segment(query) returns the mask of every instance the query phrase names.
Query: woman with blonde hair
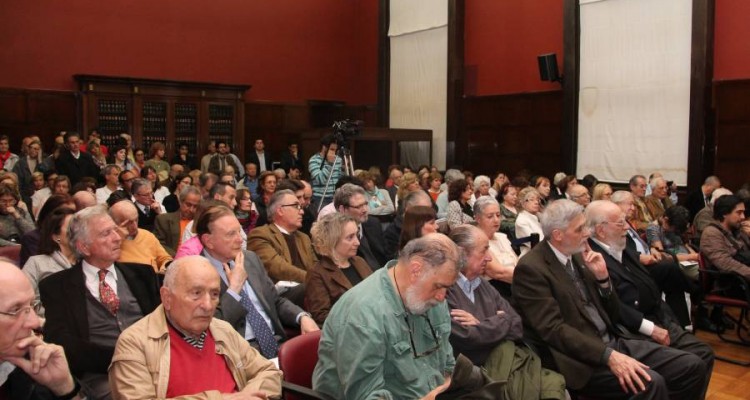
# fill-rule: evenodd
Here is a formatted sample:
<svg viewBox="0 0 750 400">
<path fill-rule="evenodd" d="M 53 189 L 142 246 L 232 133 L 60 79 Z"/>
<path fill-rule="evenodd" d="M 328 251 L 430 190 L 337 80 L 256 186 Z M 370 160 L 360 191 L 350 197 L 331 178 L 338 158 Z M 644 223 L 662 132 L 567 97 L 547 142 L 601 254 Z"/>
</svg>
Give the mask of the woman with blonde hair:
<svg viewBox="0 0 750 400">
<path fill-rule="evenodd" d="M 410 172 L 406 172 L 402 177 L 401 183 L 398 189 L 396 197 L 396 207 L 400 214 L 403 210 L 403 202 L 405 198 L 409 193 L 421 190 L 420 182 L 416 173 Z"/>
<path fill-rule="evenodd" d="M 592 197 L 592 201 L 599 200 L 610 200 L 613 193 L 613 190 L 609 184 L 603 183 L 599 183 L 595 185 L 592 191 L 593 192 Z"/>
<path fill-rule="evenodd" d="M 313 318 L 318 324 L 322 325 L 336 301 L 348 290 L 372 274 L 372 269 L 362 258 L 356 255 L 359 246 L 358 227 L 356 220 L 347 214 L 333 213 L 324 216 L 314 224 L 311 231 L 312 241 L 316 251 L 321 256 L 317 263 L 307 272 L 305 286 L 305 302 L 307 311 L 311 313 Z"/>
</svg>

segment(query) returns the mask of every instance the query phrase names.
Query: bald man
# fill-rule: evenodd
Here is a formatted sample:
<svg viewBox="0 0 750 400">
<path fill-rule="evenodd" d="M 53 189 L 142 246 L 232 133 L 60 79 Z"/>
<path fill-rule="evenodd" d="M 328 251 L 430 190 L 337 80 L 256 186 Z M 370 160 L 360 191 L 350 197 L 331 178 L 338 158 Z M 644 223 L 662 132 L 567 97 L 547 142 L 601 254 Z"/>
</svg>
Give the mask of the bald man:
<svg viewBox="0 0 750 400">
<path fill-rule="evenodd" d="M 17 399 L 49 399 L 50 393 L 54 396 L 81 400 L 80 387 L 71 374 L 65 354 L 61 346 L 46 343 L 32 332 L 41 328 L 41 321 L 36 312 L 39 305 L 30 282 L 20 270 L 6 259 L 2 258 L 0 262 L 0 287 L 5 288 L 0 293 L 0 398 Z M 39 372 L 33 373 L 33 363 L 39 365 Z"/>
<path fill-rule="evenodd" d="M 163 286 L 160 290 L 162 305 L 125 331 L 118 340 L 109 374 L 109 380 L 114 399 L 157 398 L 188 396 L 200 394 L 200 398 L 232 398 L 255 399 L 278 398 L 281 393 L 281 373 L 273 363 L 263 358 L 229 323 L 213 317 L 219 302 L 221 288 L 219 275 L 215 268 L 202 256 L 187 256 L 176 261 L 167 271 Z M 234 395 L 222 396 L 229 393 Z"/>
<path fill-rule="evenodd" d="M 167 265 L 172 262 L 173 258 L 164 248 L 154 234 L 144 229 L 138 228 L 138 212 L 134 204 L 127 200 L 123 200 L 116 203 L 109 209 L 109 213 L 114 221 L 123 240 L 121 246 L 121 255 L 117 262 L 128 263 L 137 263 L 151 266 L 156 273 L 163 273 Z"/>
<path fill-rule="evenodd" d="M 76 206 L 76 212 L 86 208 L 93 206 L 97 204 L 96 196 L 92 193 L 86 190 L 82 190 L 77 192 L 72 196 L 74 202 Z"/>
</svg>

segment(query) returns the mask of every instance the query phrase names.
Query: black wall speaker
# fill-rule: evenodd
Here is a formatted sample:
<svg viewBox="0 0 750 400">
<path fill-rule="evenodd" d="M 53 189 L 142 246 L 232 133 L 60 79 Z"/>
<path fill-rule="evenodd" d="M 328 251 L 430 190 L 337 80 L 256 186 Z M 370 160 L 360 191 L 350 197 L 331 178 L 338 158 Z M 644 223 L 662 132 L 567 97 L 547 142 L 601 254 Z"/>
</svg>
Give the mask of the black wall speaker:
<svg viewBox="0 0 750 400">
<path fill-rule="evenodd" d="M 541 80 L 546 81 L 559 81 L 560 79 L 557 62 L 556 53 L 549 53 L 549 54 L 538 55 L 538 60 L 540 76 Z"/>
</svg>

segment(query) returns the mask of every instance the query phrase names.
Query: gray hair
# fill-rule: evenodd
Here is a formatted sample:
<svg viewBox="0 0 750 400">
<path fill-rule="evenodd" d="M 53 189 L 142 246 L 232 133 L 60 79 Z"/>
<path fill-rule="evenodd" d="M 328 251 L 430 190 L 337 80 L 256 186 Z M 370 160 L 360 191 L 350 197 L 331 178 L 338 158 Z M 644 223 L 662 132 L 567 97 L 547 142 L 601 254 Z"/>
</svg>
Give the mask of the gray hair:
<svg viewBox="0 0 750 400">
<path fill-rule="evenodd" d="M 69 223 L 68 230 L 68 238 L 71 249 L 78 260 L 85 256 L 78 250 L 78 244 L 91 244 L 90 232 L 91 222 L 97 219 L 104 218 L 110 218 L 106 205 L 101 204 L 80 210 L 74 214 Z"/>
<path fill-rule="evenodd" d="M 716 188 L 712 193 L 710 200 L 710 204 L 713 205 L 716 201 L 719 198 L 726 195 L 730 195 L 734 194 L 728 189 L 724 188 Z"/>
<path fill-rule="evenodd" d="M 418 203 L 420 199 L 422 200 L 426 200 L 426 203 L 431 203 L 431 199 L 426 192 L 422 190 L 411 192 L 404 197 L 404 211 L 410 208 Z"/>
<path fill-rule="evenodd" d="M 151 188 L 152 185 L 151 182 L 144 178 L 137 178 L 135 179 L 134 179 L 131 185 L 131 193 L 134 195 L 138 194 L 138 193 L 142 187 L 147 187 Z"/>
<path fill-rule="evenodd" d="M 621 203 L 629 199 L 633 200 L 633 196 L 631 192 L 622 190 L 617 190 L 619 191 L 616 191 L 611 195 L 610 200 L 614 203 L 619 205 Z"/>
<path fill-rule="evenodd" d="M 521 190 L 518 194 L 517 198 L 518 204 L 516 205 L 522 209 L 524 203 L 531 198 L 535 197 L 538 199 L 541 197 L 537 189 L 533 187 L 526 187 Z"/>
<path fill-rule="evenodd" d="M 274 221 L 274 218 L 277 211 L 281 206 L 282 199 L 285 195 L 289 195 L 296 198 L 294 192 L 288 189 L 285 189 L 274 192 L 274 193 L 269 200 L 269 203 L 267 207 L 267 217 L 269 221 Z"/>
<path fill-rule="evenodd" d="M 465 179 L 465 176 L 460 170 L 456 169 L 449 169 L 445 172 L 444 179 L 444 183 L 447 184 L 460 179 Z"/>
<path fill-rule="evenodd" d="M 478 191 L 482 183 L 487 183 L 485 184 L 491 185 L 491 182 L 489 177 L 485 175 L 479 175 L 474 178 L 474 191 Z"/>
<path fill-rule="evenodd" d="M 364 189 L 360 186 L 349 183 L 342 185 L 339 189 L 338 188 L 335 192 L 333 200 L 334 205 L 337 210 L 340 206 L 349 207 L 351 198 L 355 195 L 360 194 L 366 196 Z"/>
<path fill-rule="evenodd" d="M 484 209 L 491 205 L 496 205 L 499 207 L 498 201 L 494 198 L 490 196 L 480 196 L 475 202 L 473 207 L 473 211 L 475 216 L 484 215 Z"/>
<path fill-rule="evenodd" d="M 189 186 L 184 187 L 179 194 L 179 202 L 182 203 L 187 197 L 188 196 L 192 194 L 199 196 L 199 198 L 201 197 L 201 193 L 199 189 L 196 187 L 192 185 L 187 185 Z"/>
<path fill-rule="evenodd" d="M 653 178 L 649 184 L 649 185 L 653 191 L 656 187 L 657 187 L 659 183 L 664 182 L 666 182 L 664 178 L 662 177 L 657 177 Z"/>
<path fill-rule="evenodd" d="M 450 230 L 449 238 L 459 247 L 461 255 L 461 270 L 463 270 L 467 265 L 468 256 L 476 250 L 478 238 L 486 237 L 482 230 L 475 226 L 467 224 L 463 224 Z"/>
<path fill-rule="evenodd" d="M 595 233 L 595 228 L 603 222 L 607 220 L 607 214 L 605 211 L 608 205 L 614 205 L 614 203 L 610 201 L 604 200 L 598 200 L 590 203 L 586 208 L 584 212 L 586 219 L 586 224 L 590 229 L 592 233 Z"/>
<path fill-rule="evenodd" d="M 416 258 L 420 259 L 430 266 L 426 270 L 434 271 L 448 263 L 452 263 L 455 273 L 463 269 L 463 261 L 458 248 L 449 238 L 442 234 L 438 233 L 433 233 L 409 241 L 399 253 L 399 263 L 407 263 Z"/>
<path fill-rule="evenodd" d="M 102 170 L 102 175 L 106 175 L 110 174 L 114 169 L 118 170 L 118 175 L 122 170 L 118 165 L 114 164 L 107 164 Z"/>
<path fill-rule="evenodd" d="M 705 185 L 720 186 L 721 184 L 720 179 L 716 176 L 712 176 L 714 175 L 707 177 L 704 182 Z"/>
<path fill-rule="evenodd" d="M 565 230 L 567 227 L 575 218 L 583 213 L 583 206 L 580 205 L 571 200 L 565 199 L 561 199 L 550 203 L 540 215 L 539 217 L 543 233 L 545 237 L 550 238 L 552 237 L 552 232 L 556 229 Z"/>
<path fill-rule="evenodd" d="M 567 175 L 565 172 L 558 172 L 554 175 L 553 179 L 553 183 L 556 187 Z"/>
</svg>

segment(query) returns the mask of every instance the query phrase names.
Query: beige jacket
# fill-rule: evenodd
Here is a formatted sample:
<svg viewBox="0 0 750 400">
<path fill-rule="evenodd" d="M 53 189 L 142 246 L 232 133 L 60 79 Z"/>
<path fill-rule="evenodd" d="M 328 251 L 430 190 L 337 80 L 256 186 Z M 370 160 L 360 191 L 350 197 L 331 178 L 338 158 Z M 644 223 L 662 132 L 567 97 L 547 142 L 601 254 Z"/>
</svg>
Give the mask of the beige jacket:
<svg viewBox="0 0 750 400">
<path fill-rule="evenodd" d="M 109 370 L 109 381 L 114 399 L 164 399 L 167 392 L 170 368 L 169 333 L 163 306 L 161 304 L 157 309 L 124 331 L 119 337 Z M 263 391 L 271 398 L 279 398 L 281 394 L 281 386 L 282 374 L 271 361 L 265 359 L 227 323 L 214 318 L 210 324 L 209 329 L 215 340 L 217 353 L 224 355 L 229 368 L 240 391 L 248 387 L 252 390 Z M 179 397 L 183 399 L 222 399 L 222 394 L 217 391 L 208 391 L 189 396 Z"/>
</svg>

